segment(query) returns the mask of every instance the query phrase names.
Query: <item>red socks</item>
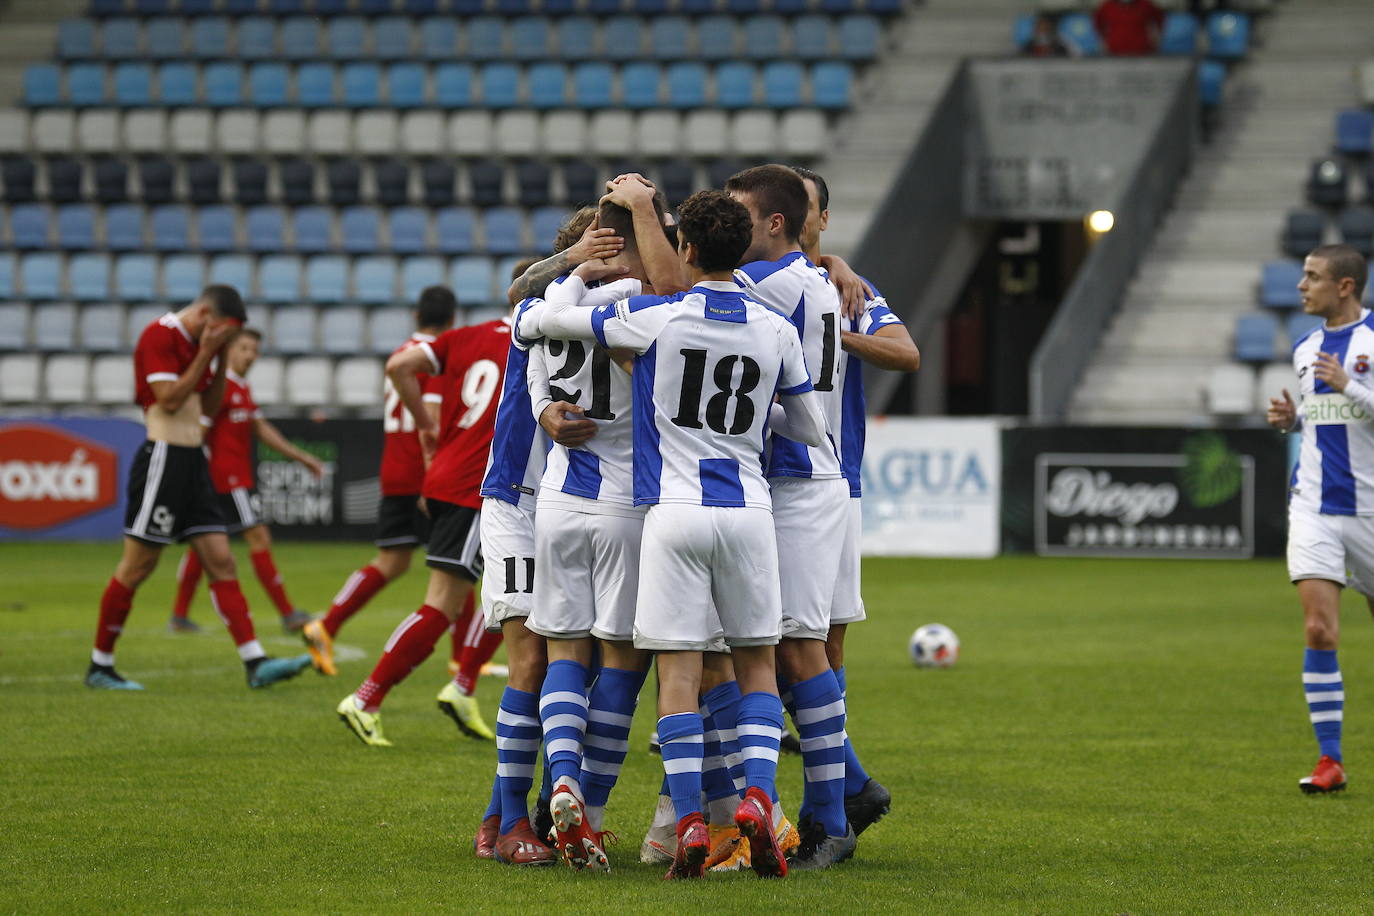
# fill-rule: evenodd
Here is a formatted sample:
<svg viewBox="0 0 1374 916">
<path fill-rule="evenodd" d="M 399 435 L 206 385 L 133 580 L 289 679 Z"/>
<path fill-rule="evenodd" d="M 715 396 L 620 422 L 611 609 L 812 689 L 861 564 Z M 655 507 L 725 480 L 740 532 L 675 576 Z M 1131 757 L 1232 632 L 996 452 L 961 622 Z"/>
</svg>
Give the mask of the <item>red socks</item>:
<svg viewBox="0 0 1374 916">
<path fill-rule="evenodd" d="M 178 568 L 177 578 L 178 586 L 173 612 L 174 618 L 187 619 L 191 602 L 199 583 L 203 570 L 199 557 L 193 548 L 188 548 Z"/>
<path fill-rule="evenodd" d="M 256 574 L 262 586 L 283 617 L 290 615 L 295 610 L 282 586 L 281 577 L 275 566 L 270 549 L 251 553 L 250 558 Z"/>
<path fill-rule="evenodd" d="M 246 600 L 236 580 L 210 582 L 209 587 L 212 603 L 216 611 L 228 628 L 232 638 L 237 646 L 243 646 L 256 640 L 253 625 Z"/>
<path fill-rule="evenodd" d="M 389 639 L 382 655 L 370 676 L 365 680 L 356 693 L 365 710 L 373 712 L 379 708 L 389 690 L 403 680 L 431 654 L 437 642 L 450 623 L 440 610 L 428 605 L 424 605 L 400 624 Z"/>
<path fill-rule="evenodd" d="M 323 619 L 322 624 L 331 637 L 336 635 L 341 626 L 387 584 L 387 580 L 377 568 L 371 565 L 367 565 L 352 574 L 333 600 L 333 604 Z"/>
<path fill-rule="evenodd" d="M 492 657 L 503 640 L 503 633 L 486 631 L 480 620 L 475 623 L 480 628 L 475 640 L 470 639 L 464 647 L 461 659 L 459 672 L 454 679 L 455 683 L 464 694 L 470 696 L 474 693 L 476 682 L 482 668 Z"/>
<path fill-rule="evenodd" d="M 94 647 L 96 651 L 107 654 L 112 654 L 117 639 L 130 612 L 134 592 L 112 577 L 101 598 L 99 620 Z"/>
<path fill-rule="evenodd" d="M 474 625 L 475 601 L 475 592 L 470 592 L 458 618 L 454 623 L 450 631 L 451 643 L 450 670 L 455 670 L 460 665 L 463 651 L 471 637 L 471 629 Z"/>
</svg>

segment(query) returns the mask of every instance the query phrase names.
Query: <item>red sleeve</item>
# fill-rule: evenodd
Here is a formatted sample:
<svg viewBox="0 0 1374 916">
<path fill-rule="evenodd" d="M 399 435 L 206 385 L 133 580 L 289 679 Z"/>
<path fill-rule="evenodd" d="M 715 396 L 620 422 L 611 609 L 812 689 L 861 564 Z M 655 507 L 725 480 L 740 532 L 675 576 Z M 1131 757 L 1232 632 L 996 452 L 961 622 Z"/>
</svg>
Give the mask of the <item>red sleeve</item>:
<svg viewBox="0 0 1374 916">
<path fill-rule="evenodd" d="M 422 385 L 422 393 L 424 401 L 429 402 L 441 403 L 443 399 L 444 386 L 442 376 L 438 375 L 432 375 L 426 377 Z"/>
<path fill-rule="evenodd" d="M 456 341 L 456 333 L 458 329 L 452 329 L 440 335 L 432 342 L 422 342 L 418 345 L 424 350 L 431 360 L 432 375 L 441 375 L 447 363 Z"/>
<path fill-rule="evenodd" d="M 149 384 L 160 381 L 176 382 L 184 368 L 178 356 L 175 336 L 178 332 L 174 329 L 159 325 L 148 332 L 140 342 L 144 379 Z"/>
</svg>

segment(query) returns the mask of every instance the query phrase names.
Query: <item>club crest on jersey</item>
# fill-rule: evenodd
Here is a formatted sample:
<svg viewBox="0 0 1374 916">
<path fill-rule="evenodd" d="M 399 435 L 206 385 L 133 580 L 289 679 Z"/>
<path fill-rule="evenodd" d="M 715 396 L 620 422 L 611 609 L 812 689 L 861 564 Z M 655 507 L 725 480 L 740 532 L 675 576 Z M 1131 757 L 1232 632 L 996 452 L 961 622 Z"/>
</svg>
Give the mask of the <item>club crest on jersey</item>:
<svg viewBox="0 0 1374 916">
<path fill-rule="evenodd" d="M 1352 368 L 1354 374 L 1364 376 L 1370 371 L 1370 356 L 1363 354 L 1355 356 L 1355 361 Z"/>
</svg>

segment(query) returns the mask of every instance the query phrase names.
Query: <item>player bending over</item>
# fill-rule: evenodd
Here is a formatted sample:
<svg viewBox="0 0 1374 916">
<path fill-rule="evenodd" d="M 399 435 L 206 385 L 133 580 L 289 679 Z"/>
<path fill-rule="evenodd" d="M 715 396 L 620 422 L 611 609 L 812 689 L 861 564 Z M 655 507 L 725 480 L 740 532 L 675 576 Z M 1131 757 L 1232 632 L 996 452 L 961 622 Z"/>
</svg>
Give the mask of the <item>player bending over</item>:
<svg viewBox="0 0 1374 916">
<path fill-rule="evenodd" d="M 84 683 L 97 689 L 140 690 L 142 686 L 119 675 L 114 668 L 114 647 L 130 612 L 135 591 L 155 569 L 163 547 L 177 540 L 188 540 L 209 578 L 212 604 L 227 626 L 245 665 L 249 687 L 262 687 L 293 677 L 310 664 L 310 655 L 281 659 L 269 658 L 256 638 L 249 610 L 236 578 L 235 564 L 202 445 L 201 415 L 217 415 L 225 392 L 228 367 L 226 358 L 215 359 L 247 319 L 240 293 L 226 285 L 210 285 L 189 306 L 149 323 L 140 336 L 133 355 L 137 403 L 143 408 L 148 438 L 136 454 L 130 470 L 122 556 L 101 599 L 96 640 Z"/>
<path fill-rule="evenodd" d="M 296 633 L 312 618 L 305 612 L 295 608 L 287 596 L 271 552 L 270 528 L 260 519 L 260 500 L 253 483 L 252 448 L 255 437 L 280 453 L 304 466 L 318 479 L 324 471 L 320 460 L 292 444 L 262 413 L 254 401 L 246 377 L 259 355 L 261 331 L 246 327 L 224 348 L 228 367 L 225 392 L 220 409 L 213 418 L 203 417 L 201 423 L 209 425 L 206 436 L 210 475 L 229 534 L 241 533 L 249 546 L 251 563 L 262 587 L 277 607 L 285 633 Z M 197 552 L 192 548 L 186 551 L 178 570 L 178 589 L 169 628 L 174 632 L 199 632 L 200 627 L 188 618 L 189 608 L 203 572 Z"/>
</svg>

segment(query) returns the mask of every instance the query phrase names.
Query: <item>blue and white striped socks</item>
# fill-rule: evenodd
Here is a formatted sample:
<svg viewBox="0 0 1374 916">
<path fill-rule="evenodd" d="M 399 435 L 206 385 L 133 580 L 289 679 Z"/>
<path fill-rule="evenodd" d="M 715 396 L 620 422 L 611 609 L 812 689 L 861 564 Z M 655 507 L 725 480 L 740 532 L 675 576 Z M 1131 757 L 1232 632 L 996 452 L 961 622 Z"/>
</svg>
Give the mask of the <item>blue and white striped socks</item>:
<svg viewBox="0 0 1374 916">
<path fill-rule="evenodd" d="M 779 748 L 783 725 L 783 706 L 777 695 L 763 692 L 751 692 L 739 700 L 736 729 L 746 786 L 759 788 L 776 802 L 776 776 Z"/>
<path fill-rule="evenodd" d="M 737 734 L 737 722 L 741 692 L 737 681 L 731 680 L 718 685 L 702 697 L 702 703 L 709 711 L 719 735 L 720 751 L 736 793 L 742 797 L 746 787 L 746 783 Z"/>
<path fill-rule="evenodd" d="M 1341 762 L 1341 743 L 1344 699 L 1343 684 L 1337 661 L 1337 652 L 1333 650 L 1318 650 L 1309 648 L 1304 651 L 1303 683 L 1311 721 L 1322 754 Z"/>
<path fill-rule="evenodd" d="M 542 724 L 552 779 L 555 784 L 562 780 L 576 781 L 580 775 L 583 753 L 583 742 L 588 720 L 588 703 L 586 694 L 587 668 L 574 660 L 563 659 L 549 664 L 539 699 L 539 714 Z"/>
<path fill-rule="evenodd" d="M 844 836 L 847 832 L 847 819 L 843 808 L 845 772 L 845 710 L 838 683 L 833 672 L 828 669 L 812 678 L 793 684 L 791 690 L 796 709 L 795 718 L 801 743 L 805 781 L 806 807 L 813 818 L 823 825 L 828 836 Z"/>
<path fill-rule="evenodd" d="M 658 729 L 664 769 L 676 815 L 679 820 L 691 814 L 701 812 L 703 749 L 703 720 L 697 712 L 675 714 L 659 718 Z"/>
<path fill-rule="evenodd" d="M 507 687 L 502 695 L 496 723 L 497 777 L 501 798 L 500 812 L 502 816 L 501 833 L 507 833 L 522 818 L 528 817 L 528 794 L 533 783 L 535 767 L 540 755 L 541 727 L 538 715 L 538 698 L 532 693 Z"/>
<path fill-rule="evenodd" d="M 608 668 L 602 668 L 588 696 L 588 720 L 584 737 L 580 781 L 592 828 L 597 831 L 602 828 L 603 809 L 618 778 L 628 750 L 630 730 L 639 693 L 648 672 Z"/>
<path fill-rule="evenodd" d="M 856 795 L 861 792 L 870 778 L 860 763 L 846 729 L 845 748 L 845 758 L 846 764 L 844 796 L 849 797 Z M 847 724 L 847 686 L 846 669 L 842 665 L 836 673 L 836 677 L 845 706 L 846 722 Z"/>
</svg>

